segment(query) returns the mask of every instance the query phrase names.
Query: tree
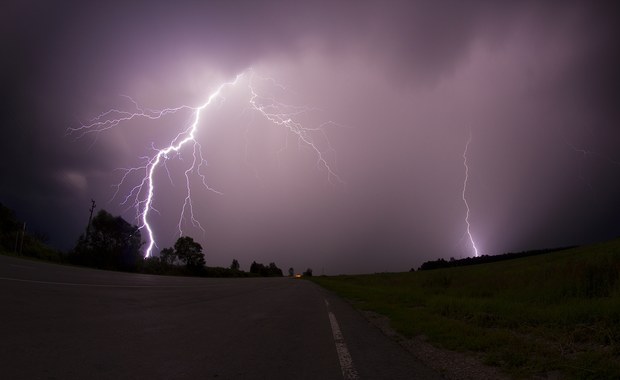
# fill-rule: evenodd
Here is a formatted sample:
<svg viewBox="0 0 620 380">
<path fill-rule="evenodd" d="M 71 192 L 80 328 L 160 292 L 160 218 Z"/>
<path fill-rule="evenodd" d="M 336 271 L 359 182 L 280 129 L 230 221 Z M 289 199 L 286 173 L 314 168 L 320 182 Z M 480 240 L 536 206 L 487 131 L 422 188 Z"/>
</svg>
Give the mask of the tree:
<svg viewBox="0 0 620 380">
<path fill-rule="evenodd" d="M 275 263 L 273 262 L 271 262 L 268 267 L 267 276 L 272 277 L 282 277 L 283 275 L 283 273 L 281 269 L 277 267 Z"/>
<path fill-rule="evenodd" d="M 257 274 L 261 274 L 261 272 L 264 268 L 264 266 L 263 264 L 259 264 L 254 261 L 253 261 L 250 267 L 250 273 Z"/>
<path fill-rule="evenodd" d="M 0 247 L 2 247 L 8 251 L 14 251 L 16 243 L 16 237 L 21 233 L 22 229 L 22 223 L 18 221 L 14 211 L 6 207 L 0 202 Z"/>
<path fill-rule="evenodd" d="M 311 268 L 306 268 L 308 269 L 304 272 L 303 273 L 304 276 L 311 277 L 313 276 L 313 272 Z"/>
<path fill-rule="evenodd" d="M 186 267 L 193 269 L 203 268 L 206 264 L 204 256 L 202 252 L 202 247 L 199 243 L 195 242 L 190 236 L 179 237 L 174 246 L 175 253 L 179 260 L 185 263 Z"/>
<path fill-rule="evenodd" d="M 104 210 L 100 210 L 93 219 L 88 234 L 80 236 L 77 244 L 73 252 L 74 259 L 80 264 L 106 269 L 135 270 L 137 261 L 140 257 L 140 248 L 142 245 L 141 235 L 138 227 L 129 223 L 119 216 L 114 216 Z"/>
<path fill-rule="evenodd" d="M 160 261 L 166 265 L 173 265 L 177 257 L 176 253 L 175 253 L 174 249 L 170 248 L 164 248 L 160 253 Z"/>
<path fill-rule="evenodd" d="M 253 261 L 250 267 L 250 273 L 257 274 L 264 277 L 282 277 L 283 275 L 282 270 L 276 266 L 276 264 L 272 262 L 267 266 L 261 263 L 257 263 Z"/>
<path fill-rule="evenodd" d="M 53 249 L 47 245 L 49 238 L 46 234 L 39 232 L 28 232 L 26 229 L 26 223 L 18 219 L 14 211 L 0 203 L 0 251 L 4 250 L 8 252 L 16 252 L 24 255 L 52 261 L 62 261 L 66 258 L 60 252 Z"/>
<path fill-rule="evenodd" d="M 230 269 L 237 271 L 240 269 L 240 265 L 238 261 L 235 259 L 234 258 L 231 264 Z"/>
<path fill-rule="evenodd" d="M 294 268 L 290 267 L 288 271 L 290 277 L 294 276 Z"/>
</svg>

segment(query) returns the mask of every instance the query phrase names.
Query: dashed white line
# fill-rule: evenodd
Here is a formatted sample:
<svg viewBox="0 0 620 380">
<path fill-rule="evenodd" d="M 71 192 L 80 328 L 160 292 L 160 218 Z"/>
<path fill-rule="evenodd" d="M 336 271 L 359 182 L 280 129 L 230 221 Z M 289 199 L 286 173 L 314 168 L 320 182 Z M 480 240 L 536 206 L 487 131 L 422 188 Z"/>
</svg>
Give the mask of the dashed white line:
<svg viewBox="0 0 620 380">
<path fill-rule="evenodd" d="M 328 315 L 330 322 L 335 344 L 339 359 L 343 377 L 346 380 L 356 380 L 360 378 L 353 364 L 353 362 L 347 346 L 337 320 L 334 314 L 328 310 Z M 329 302 L 325 298 L 325 304 L 329 309 Z"/>
</svg>

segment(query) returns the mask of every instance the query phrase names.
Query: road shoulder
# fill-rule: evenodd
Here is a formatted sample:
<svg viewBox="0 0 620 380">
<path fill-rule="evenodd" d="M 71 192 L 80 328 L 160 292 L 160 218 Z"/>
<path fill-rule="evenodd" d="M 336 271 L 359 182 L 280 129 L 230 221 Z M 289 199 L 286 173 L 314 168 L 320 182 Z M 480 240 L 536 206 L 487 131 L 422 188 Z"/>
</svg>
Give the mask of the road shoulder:
<svg viewBox="0 0 620 380">
<path fill-rule="evenodd" d="M 343 337 L 350 352 L 354 366 L 361 379 L 441 379 L 442 377 L 437 371 L 431 368 L 413 355 L 395 340 L 385 334 L 373 324 L 361 313 L 352 307 L 349 303 L 327 290 L 316 285 L 319 293 L 328 302 L 330 311 L 334 313 L 339 322 Z"/>
</svg>

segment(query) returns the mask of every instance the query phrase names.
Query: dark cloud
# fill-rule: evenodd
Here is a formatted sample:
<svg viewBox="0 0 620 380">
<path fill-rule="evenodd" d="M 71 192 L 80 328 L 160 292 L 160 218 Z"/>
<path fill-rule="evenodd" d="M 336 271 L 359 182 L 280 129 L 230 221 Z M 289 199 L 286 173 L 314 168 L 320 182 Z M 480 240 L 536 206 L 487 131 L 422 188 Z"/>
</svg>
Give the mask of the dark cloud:
<svg viewBox="0 0 620 380">
<path fill-rule="evenodd" d="M 1 23 L 3 59 L 0 65 L 4 101 L 0 201 L 13 207 L 36 228 L 48 232 L 57 246 L 70 248 L 82 228 L 91 196 L 102 206 L 131 218 L 118 199 L 106 204 L 120 175 L 114 168 L 135 165 L 163 135 L 138 124 L 91 139 L 73 141 L 64 131 L 112 107 L 127 106 L 120 94 L 132 95 L 151 108 L 199 101 L 217 80 L 230 77 L 250 66 L 290 86 L 291 102 L 312 104 L 322 109 L 307 121 L 335 120 L 345 126 L 327 130 L 346 185 L 330 185 L 307 151 L 288 149 L 275 160 L 273 146 L 279 147 L 283 135 L 257 127 L 251 135 L 252 166 L 246 160 L 244 132 L 235 122 L 250 124 L 251 118 L 239 118 L 232 107 L 216 118 L 219 129 L 209 131 L 209 180 L 225 192 L 225 197 L 206 192 L 198 198 L 207 234 L 201 237 L 213 263 L 226 266 L 233 256 L 241 260 L 277 261 L 285 266 L 326 268 L 327 273 L 409 269 L 427 259 L 471 254 L 464 233 L 463 174 L 462 153 L 471 129 L 469 198 L 473 233 L 486 253 L 590 242 L 620 235 L 618 201 L 620 163 L 618 119 L 618 30 L 612 2 L 557 2 L 431 1 L 209 2 L 30 2 L 5 5 Z M 163 217 L 157 222 L 166 242 L 175 239 L 177 216 Z M 171 196 L 160 205 L 162 215 L 174 214 L 175 199 Z"/>
</svg>

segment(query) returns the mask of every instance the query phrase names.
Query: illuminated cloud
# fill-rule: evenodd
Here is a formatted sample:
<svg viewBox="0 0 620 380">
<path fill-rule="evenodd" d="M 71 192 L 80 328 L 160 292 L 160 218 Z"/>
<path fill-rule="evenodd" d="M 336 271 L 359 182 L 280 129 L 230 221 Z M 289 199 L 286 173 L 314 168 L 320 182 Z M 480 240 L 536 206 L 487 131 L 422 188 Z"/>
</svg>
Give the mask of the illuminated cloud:
<svg viewBox="0 0 620 380">
<path fill-rule="evenodd" d="M 84 195 L 88 187 L 88 183 L 87 178 L 83 175 L 77 172 L 69 170 L 65 170 L 57 174 L 56 178 L 62 183 L 71 191 Z"/>
<path fill-rule="evenodd" d="M 581 1 L 548 2 L 524 1 L 507 5 L 493 1 L 295 2 L 277 1 L 255 2 L 79 2 L 14 4 L 5 8 L 3 52 L 12 58 L 0 62 L 6 102 L 3 114 L 3 160 L 0 200 L 28 214 L 60 247 L 69 248 L 83 228 L 90 197 L 102 207 L 136 222 L 132 211 L 112 199 L 123 169 L 167 145 L 180 127 L 188 125 L 188 114 L 158 123 L 130 122 L 113 131 L 77 141 L 65 135 L 66 128 L 80 126 L 107 109 L 133 107 L 124 95 L 151 109 L 202 104 L 209 91 L 249 67 L 287 87 L 286 103 L 314 107 L 306 122 L 335 121 L 340 127 L 326 129 L 334 160 L 347 185 L 333 185 L 317 167 L 312 154 L 250 111 L 239 93 L 219 104 L 201 138 L 209 183 L 223 195 L 199 191 L 194 205 L 206 232 L 190 232 L 204 245 L 209 265 L 228 265 L 234 257 L 243 264 L 254 260 L 335 273 L 409 269 L 430 258 L 471 255 L 471 243 L 464 238 L 463 151 L 471 130 L 473 138 L 467 153 L 469 222 L 479 251 L 493 253 L 590 242 L 620 236 L 618 143 L 620 54 L 615 46 L 619 36 L 613 5 Z M 165 218 L 182 206 L 183 175 L 171 179 L 162 176 L 154 221 L 165 247 L 178 236 L 178 218 Z M 86 176 L 85 206 L 76 208 L 66 196 L 67 183 L 80 190 L 80 179 L 49 178 L 68 169 Z M 66 212 L 67 224 L 59 228 L 53 215 Z"/>
</svg>

